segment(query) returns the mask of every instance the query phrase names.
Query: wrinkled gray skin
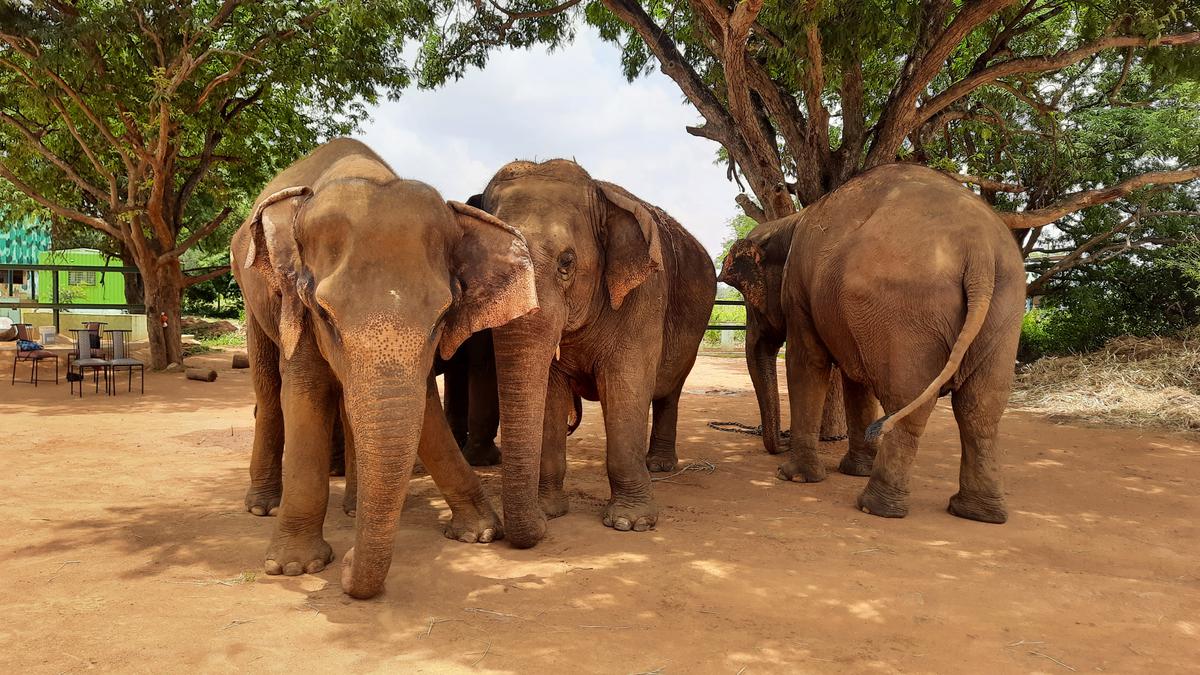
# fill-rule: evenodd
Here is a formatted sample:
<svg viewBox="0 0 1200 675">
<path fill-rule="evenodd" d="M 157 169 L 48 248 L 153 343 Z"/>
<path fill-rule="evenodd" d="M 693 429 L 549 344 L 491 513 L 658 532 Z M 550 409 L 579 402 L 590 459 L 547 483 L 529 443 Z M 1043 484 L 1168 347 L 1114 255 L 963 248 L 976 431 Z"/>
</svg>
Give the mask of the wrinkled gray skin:
<svg viewBox="0 0 1200 675">
<path fill-rule="evenodd" d="M 347 460 L 357 470 L 358 504 L 354 547 L 344 556 L 342 588 L 353 597 L 368 598 L 381 592 L 392 557 L 393 539 L 415 457 L 419 455 L 455 513 L 448 535 L 474 542 L 500 536 L 500 527 L 473 473 L 458 452 L 440 406 L 431 371 L 435 350 L 448 357 L 470 334 L 537 309 L 531 262 L 522 236 L 485 212 L 443 199 L 428 185 L 398 178 L 365 144 L 340 138 L 323 145 L 279 174 L 264 190 L 231 244 L 232 266 L 245 298 L 249 349 L 258 409 L 248 508 L 269 512 L 282 480 L 282 502 L 264 566 L 269 574 L 320 572 L 334 557 L 321 532 L 327 505 L 332 429 L 339 411 L 345 419 Z"/>
<path fill-rule="evenodd" d="M 604 524 L 619 530 L 646 531 L 655 525 L 658 510 L 651 496 L 650 471 L 670 471 L 677 463 L 675 444 L 679 394 L 696 355 L 715 297 L 715 271 L 703 247 L 668 215 L 613 184 L 593 180 L 580 166 L 562 159 L 541 163 L 513 162 L 496 173 L 481 197 L 483 207 L 522 232 L 529 244 L 535 267 L 539 311 L 492 330 L 500 392 L 503 462 L 503 503 L 507 538 L 517 547 L 531 547 L 544 537 L 547 519 L 567 512 L 565 448 L 572 393 L 601 402 L 607 443 L 607 470 L 612 494 L 602 516 Z M 646 433 L 652 404 L 655 419 L 648 450 Z"/>
<path fill-rule="evenodd" d="M 931 169 L 908 163 L 877 167 L 852 180 L 796 215 L 763 225 L 731 247 L 720 277 L 743 291 L 748 302 L 783 326 L 789 342 L 786 359 L 791 418 L 791 456 L 779 469 L 780 479 L 813 482 L 825 479 L 826 471 L 816 449 L 831 364 L 836 364 L 845 376 L 844 398 L 851 445 L 839 468 L 846 473 L 872 476 L 857 501 L 861 510 L 877 516 L 902 517 L 908 513 L 909 481 L 920 435 L 939 395 L 951 394 L 962 445 L 959 491 L 949 500 L 949 512 L 964 518 L 999 524 L 1007 520 L 995 438 L 1011 385 L 1025 295 L 1025 270 L 1011 233 L 988 205 L 960 184 Z M 771 275 L 768 264 L 786 245 L 787 253 L 782 275 Z M 878 421 L 880 402 L 888 415 Z"/>
</svg>

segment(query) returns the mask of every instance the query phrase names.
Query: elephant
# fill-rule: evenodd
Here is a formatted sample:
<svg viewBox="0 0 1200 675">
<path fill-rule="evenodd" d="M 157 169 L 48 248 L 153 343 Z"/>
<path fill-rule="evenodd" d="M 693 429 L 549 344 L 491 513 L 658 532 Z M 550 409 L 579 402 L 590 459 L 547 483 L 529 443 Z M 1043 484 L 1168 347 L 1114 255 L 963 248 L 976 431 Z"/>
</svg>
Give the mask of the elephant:
<svg viewBox="0 0 1200 675">
<path fill-rule="evenodd" d="M 248 346 L 257 405 L 249 503 L 270 507 L 271 495 L 283 490 L 276 526 L 264 563 L 268 574 L 316 573 L 334 559 L 322 532 L 327 503 L 331 437 L 335 418 L 342 416 L 349 462 L 357 476 L 358 504 L 353 547 L 344 555 L 341 577 L 344 592 L 359 599 L 381 593 L 391 561 L 394 535 L 415 458 L 418 454 L 454 512 L 447 535 L 469 541 L 487 541 L 503 533 L 478 479 L 457 450 L 440 404 L 432 372 L 435 352 L 448 358 L 470 334 L 537 310 L 532 261 L 521 233 L 481 210 L 444 199 L 429 185 L 400 178 L 364 143 L 335 138 L 285 169 L 266 186 L 231 242 L 232 267 L 245 299 Z"/>
<path fill-rule="evenodd" d="M 651 494 L 650 471 L 668 471 L 678 463 L 675 446 L 679 395 L 696 356 L 715 298 L 715 270 L 703 247 L 669 215 L 612 183 L 595 180 L 576 162 L 558 159 L 543 162 L 515 161 L 496 172 L 478 200 L 483 208 L 523 233 L 534 261 L 539 311 L 492 329 L 500 396 L 501 432 L 503 442 L 502 497 L 506 537 L 514 547 L 530 548 L 544 537 L 548 519 L 567 513 L 565 450 L 571 394 L 601 403 L 606 437 L 607 470 L 612 495 L 601 518 L 605 525 L 623 531 L 646 531 L 655 525 L 658 511 Z M 647 447 L 647 423 L 653 405 L 653 430 Z"/>
<path fill-rule="evenodd" d="M 499 403 L 491 331 L 485 330 L 470 336 L 450 359 L 437 361 L 434 371 L 444 375 L 444 409 L 455 439 L 463 455 L 472 466 L 487 466 L 500 464 L 500 451 L 495 442 L 499 424 Z"/>
<path fill-rule="evenodd" d="M 1025 295 L 1025 270 L 1012 236 L 997 214 L 975 194 L 936 170 L 906 163 L 876 167 L 854 178 L 794 216 L 760 225 L 747 237 L 734 243 L 723 264 L 720 279 L 742 291 L 749 304 L 785 329 L 788 340 L 786 362 L 791 418 L 791 456 L 778 470 L 780 480 L 823 481 L 827 472 L 817 456 L 818 431 L 832 364 L 842 369 L 850 448 L 838 467 L 845 474 L 871 476 L 856 504 L 869 515 L 903 518 L 908 512 L 909 481 L 919 439 L 937 398 L 950 393 L 962 447 L 959 491 L 949 501 L 949 512 L 963 518 L 1002 524 L 1007 518 L 998 466 L 996 436 L 1011 385 Z M 773 273 L 769 263 L 787 251 L 781 275 Z"/>
</svg>

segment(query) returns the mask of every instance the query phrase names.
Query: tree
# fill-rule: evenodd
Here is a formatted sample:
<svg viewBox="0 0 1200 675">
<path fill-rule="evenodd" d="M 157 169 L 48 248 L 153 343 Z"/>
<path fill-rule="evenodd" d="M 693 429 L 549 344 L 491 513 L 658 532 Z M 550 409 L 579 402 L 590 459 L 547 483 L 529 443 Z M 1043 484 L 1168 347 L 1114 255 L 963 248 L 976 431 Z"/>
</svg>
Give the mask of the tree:
<svg viewBox="0 0 1200 675">
<path fill-rule="evenodd" d="M 873 166 L 896 161 L 918 161 L 938 167 L 978 189 L 998 209 L 1024 245 L 1047 225 L 1087 207 L 1140 196 L 1146 186 L 1184 183 L 1200 176 L 1195 150 L 1109 163 L 1108 170 L 1062 177 L 1044 171 L 1038 180 L 1022 180 L 1040 157 L 1036 144 L 1007 143 L 1013 161 L 997 161 L 961 133 L 1005 142 L 1028 137 L 1063 139 L 1086 116 L 1136 105 L 1160 109 L 1176 106 L 1172 88 L 1194 86 L 1200 70 L 1200 5 L 1176 0 L 1102 0 L 1084 3 L 1061 0 L 910 0 L 898 3 L 759 0 L 591 0 L 446 3 L 460 20 L 440 24 L 425 38 L 420 81 L 429 86 L 486 62 L 488 51 L 498 45 L 560 44 L 574 35 L 569 13 L 581 13 L 605 38 L 621 46 L 626 77 L 635 78 L 657 63 L 705 121 L 686 132 L 718 142 L 732 178 L 749 187 L 737 201 L 757 222 L 789 215 Z M 1194 105 L 1184 115 L 1196 120 Z"/>
<path fill-rule="evenodd" d="M 224 267 L 193 276 L 185 274 L 179 257 L 214 233 L 227 237 L 259 189 L 272 175 L 324 138 L 350 132 L 382 89 L 395 93 L 409 83 L 409 73 L 399 57 L 403 39 L 429 18 L 425 8 L 401 2 L 150 0 L 122 3 L 64 0 L 0 5 L 0 184 L 24 196 L 27 209 L 48 217 L 71 236 L 103 240 L 98 246 L 138 267 L 147 311 L 153 366 L 160 368 L 181 359 L 180 322 L 181 295 L 184 288 L 227 273 Z M 167 329 L 157 330 L 159 314 L 167 317 Z"/>
</svg>

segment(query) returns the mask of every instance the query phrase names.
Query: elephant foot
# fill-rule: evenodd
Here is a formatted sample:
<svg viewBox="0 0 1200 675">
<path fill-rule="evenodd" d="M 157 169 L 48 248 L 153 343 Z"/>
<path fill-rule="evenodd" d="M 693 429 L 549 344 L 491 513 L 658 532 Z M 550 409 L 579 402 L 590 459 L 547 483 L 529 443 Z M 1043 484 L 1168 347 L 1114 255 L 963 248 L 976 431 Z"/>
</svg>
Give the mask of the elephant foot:
<svg viewBox="0 0 1200 675">
<path fill-rule="evenodd" d="M 904 518 L 908 512 L 907 500 L 909 491 L 890 486 L 872 477 L 856 501 L 858 508 L 867 514 L 890 518 Z"/>
<path fill-rule="evenodd" d="M 658 512 L 657 506 L 651 499 L 635 502 L 630 502 L 613 497 L 609 502 L 605 509 L 603 516 L 603 524 L 619 531 L 633 531 L 642 532 L 655 528 Z"/>
<path fill-rule="evenodd" d="M 838 472 L 851 476 L 866 477 L 871 475 L 873 466 L 873 458 L 850 451 L 845 454 L 839 463 Z"/>
<path fill-rule="evenodd" d="M 547 519 L 539 509 L 533 518 L 519 523 L 517 518 L 511 517 L 506 513 L 505 523 L 506 531 L 506 539 L 516 548 L 522 549 L 531 548 L 544 539 L 547 531 Z"/>
<path fill-rule="evenodd" d="M 244 502 L 247 511 L 257 516 L 276 516 L 281 502 L 281 488 L 278 484 L 273 487 L 267 488 L 258 488 L 252 487 L 247 491 Z"/>
<path fill-rule="evenodd" d="M 540 504 L 543 512 L 547 518 L 552 519 L 565 515 L 569 509 L 569 501 L 567 496 L 561 488 L 550 490 L 540 491 L 539 498 Z"/>
<path fill-rule="evenodd" d="M 335 558 L 330 546 L 320 535 L 277 538 L 273 540 L 267 552 L 264 567 L 268 575 L 279 575 L 296 576 L 303 573 L 314 574 L 323 570 Z"/>
<path fill-rule="evenodd" d="M 780 465 L 777 472 L 777 478 L 784 481 L 791 481 L 809 483 L 821 482 L 826 478 L 827 472 L 819 458 L 814 455 L 810 458 L 793 458 Z"/>
<path fill-rule="evenodd" d="M 495 444 L 493 440 L 477 442 L 472 437 L 462 448 L 462 454 L 471 466 L 493 466 L 501 463 L 501 453 L 499 448 Z"/>
<path fill-rule="evenodd" d="M 767 452 L 772 455 L 782 454 L 790 451 L 790 438 L 778 435 L 773 446 L 764 442 Z"/>
<path fill-rule="evenodd" d="M 672 449 L 664 451 L 653 451 L 647 456 L 646 461 L 647 469 L 651 472 L 669 472 L 675 470 L 678 463 L 676 452 Z"/>
<path fill-rule="evenodd" d="M 445 527 L 443 532 L 446 537 L 465 543 L 487 543 L 503 538 L 504 534 L 500 519 L 486 498 L 480 498 L 464 506 L 452 507 L 452 519 Z"/>
<path fill-rule="evenodd" d="M 948 511 L 953 515 L 963 518 L 987 523 L 1002 524 L 1007 521 L 1007 511 L 1003 497 L 988 496 L 961 490 L 949 499 Z"/>
</svg>

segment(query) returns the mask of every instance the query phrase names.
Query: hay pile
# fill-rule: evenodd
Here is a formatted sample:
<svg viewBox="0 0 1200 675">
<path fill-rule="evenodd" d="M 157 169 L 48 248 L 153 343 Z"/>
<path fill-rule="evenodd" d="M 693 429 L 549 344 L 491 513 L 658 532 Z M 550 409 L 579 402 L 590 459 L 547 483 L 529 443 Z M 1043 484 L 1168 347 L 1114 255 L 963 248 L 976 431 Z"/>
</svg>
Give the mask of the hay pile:
<svg viewBox="0 0 1200 675">
<path fill-rule="evenodd" d="M 1137 338 L 1128 336 L 1113 339 L 1100 350 L 1088 354 L 1065 357 L 1046 357 L 1018 369 L 1010 402 L 1012 406 L 1049 414 L 1053 417 L 1129 427 L 1155 427 L 1175 430 L 1200 431 L 1200 326 L 1176 337 Z"/>
</svg>

